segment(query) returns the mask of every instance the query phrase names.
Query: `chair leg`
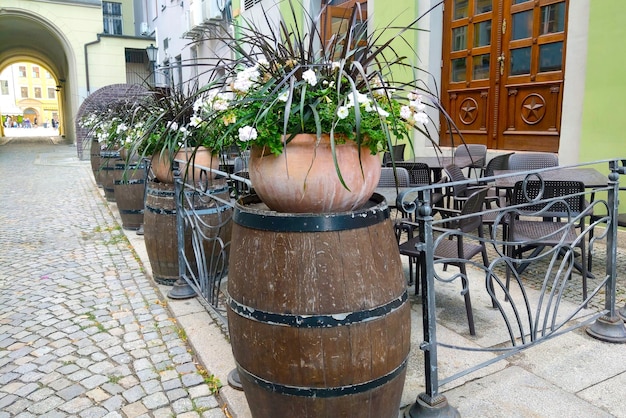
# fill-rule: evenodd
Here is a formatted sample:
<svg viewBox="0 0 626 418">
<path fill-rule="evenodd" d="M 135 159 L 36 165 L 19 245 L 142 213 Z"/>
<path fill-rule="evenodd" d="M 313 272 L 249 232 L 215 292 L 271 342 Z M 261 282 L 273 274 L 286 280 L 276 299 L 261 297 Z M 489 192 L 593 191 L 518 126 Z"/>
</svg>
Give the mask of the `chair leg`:
<svg viewBox="0 0 626 418">
<path fill-rule="evenodd" d="M 476 335 L 472 308 L 469 287 L 469 283 L 467 277 L 465 265 L 461 264 L 459 267 L 461 271 L 462 277 L 462 284 L 464 289 L 463 293 L 464 297 L 470 335 L 474 336 Z"/>
</svg>

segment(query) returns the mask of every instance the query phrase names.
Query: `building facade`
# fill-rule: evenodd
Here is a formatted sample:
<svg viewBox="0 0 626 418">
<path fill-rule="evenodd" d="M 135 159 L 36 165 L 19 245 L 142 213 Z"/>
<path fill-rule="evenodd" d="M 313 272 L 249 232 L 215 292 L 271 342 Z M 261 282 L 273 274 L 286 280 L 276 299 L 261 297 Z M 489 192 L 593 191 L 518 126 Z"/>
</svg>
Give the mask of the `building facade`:
<svg viewBox="0 0 626 418">
<path fill-rule="evenodd" d="M 90 94 L 107 85 L 122 83 L 141 83 L 150 79 L 150 67 L 145 50 L 154 40 L 154 30 L 150 28 L 142 3 L 131 0 L 120 0 L 114 3 L 98 0 L 58 0 L 53 2 L 41 0 L 3 0 L 0 6 L 0 73 L 14 64 L 27 62 L 44 69 L 49 73 L 57 95 L 60 130 L 69 140 L 76 142 L 75 115 L 81 104 Z M 0 113 L 6 112 L 3 101 L 0 105 Z M 42 99 L 49 94 L 47 88 L 42 93 Z M 14 108 L 8 107 L 6 111 L 14 112 Z M 20 100 L 21 90 L 16 93 Z M 42 117 L 46 117 L 44 108 Z"/>
<path fill-rule="evenodd" d="M 0 105 L 3 110 L 4 123 L 9 118 L 15 125 L 31 127 L 55 127 L 59 117 L 58 94 L 56 81 L 49 70 L 39 65 L 27 62 L 13 64 L 5 68 L 0 75 Z"/>
<path fill-rule="evenodd" d="M 393 7 L 379 0 L 359 1 L 367 14 L 367 26 L 373 30 L 391 24 L 399 26 L 423 14 L 418 24 L 423 31 L 415 32 L 405 51 L 408 59 L 424 68 L 423 82 L 436 92 L 468 142 L 486 143 L 491 152 L 544 150 L 557 151 L 562 164 L 612 157 L 621 147 L 623 100 L 619 97 L 623 83 L 620 76 L 623 27 L 621 23 L 621 0 L 418 0 L 398 0 Z M 184 89 L 193 81 L 202 86 L 211 79 L 215 61 L 224 53 L 217 45 L 200 39 L 203 32 L 233 31 L 230 19 L 271 20 L 287 7 L 284 2 L 273 0 L 163 0 L 103 2 L 99 0 L 76 0 L 42 1 L 4 0 L 0 9 L 0 71 L 17 62 L 31 62 L 49 70 L 58 88 L 59 109 L 67 135 L 72 136 L 76 111 L 84 99 L 99 88 L 118 83 L 147 83 Z M 326 2 L 333 8 L 349 7 L 355 0 L 301 0 L 304 10 L 312 14 L 318 13 Z M 416 154 L 434 153 L 434 148 L 417 135 L 413 147 Z M 158 48 L 156 62 L 150 63 L 144 49 L 152 44 Z M 28 39 L 27 47 L 16 39 Z"/>
</svg>

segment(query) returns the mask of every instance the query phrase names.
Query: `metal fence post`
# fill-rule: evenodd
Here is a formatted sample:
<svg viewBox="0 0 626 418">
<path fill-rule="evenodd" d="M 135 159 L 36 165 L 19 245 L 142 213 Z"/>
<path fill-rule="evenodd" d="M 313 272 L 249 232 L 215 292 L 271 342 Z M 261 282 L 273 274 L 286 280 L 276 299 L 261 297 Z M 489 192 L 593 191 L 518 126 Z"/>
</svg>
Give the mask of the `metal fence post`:
<svg viewBox="0 0 626 418">
<path fill-rule="evenodd" d="M 626 342 L 626 328 L 623 320 L 616 312 L 616 291 L 617 271 L 616 267 L 617 251 L 617 223 L 619 208 L 619 178 L 620 174 L 626 174 L 626 167 L 620 165 L 618 160 L 609 161 L 610 172 L 609 177 L 608 204 L 608 209 L 610 218 L 610 222 L 608 226 L 610 230 L 607 236 L 607 274 L 609 279 L 606 285 L 605 308 L 609 313 L 599 318 L 585 330 L 592 337 L 605 341 L 620 343 Z"/>
<path fill-rule="evenodd" d="M 422 260 L 421 265 L 425 267 L 425 274 L 421 274 L 423 325 L 424 341 L 420 344 L 420 348 L 424 353 L 425 381 L 425 392 L 419 394 L 414 404 L 405 413 L 405 418 L 432 417 L 448 418 L 461 417 L 457 409 L 448 404 L 446 397 L 439 393 L 439 384 L 437 359 L 436 316 L 436 307 L 434 283 L 434 253 L 432 208 L 430 202 L 430 190 L 420 192 L 417 201 L 416 218 L 419 222 L 420 248 Z M 415 268 L 421 268 L 420 264 Z"/>
<path fill-rule="evenodd" d="M 172 288 L 167 295 L 170 299 L 186 299 L 195 297 L 197 292 L 189 285 L 185 279 L 186 273 L 185 240 L 184 198 L 184 185 L 180 177 L 179 164 L 175 161 L 173 164 L 173 173 L 175 192 L 176 207 L 177 247 L 179 276 Z"/>
</svg>

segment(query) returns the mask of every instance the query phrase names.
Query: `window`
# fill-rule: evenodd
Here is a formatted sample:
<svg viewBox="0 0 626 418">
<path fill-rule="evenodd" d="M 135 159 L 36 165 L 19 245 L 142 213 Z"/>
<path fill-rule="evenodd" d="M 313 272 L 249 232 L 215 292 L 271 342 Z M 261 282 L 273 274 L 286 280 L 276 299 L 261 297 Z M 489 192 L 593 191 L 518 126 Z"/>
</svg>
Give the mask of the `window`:
<svg viewBox="0 0 626 418">
<path fill-rule="evenodd" d="M 8 80 L 0 80 L 0 94 L 3 95 L 9 95 L 9 93 Z"/>
<path fill-rule="evenodd" d="M 103 13 L 103 19 L 104 33 L 109 34 L 118 35 L 122 35 L 122 8 L 121 3 L 117 3 L 102 1 Z"/>
<path fill-rule="evenodd" d="M 261 3 L 262 0 L 244 0 L 244 10 L 248 10 L 252 8 L 255 5 Z"/>
<path fill-rule="evenodd" d="M 33 66 L 32 69 L 32 78 L 40 78 L 40 68 L 36 66 Z"/>
<path fill-rule="evenodd" d="M 48 96 L 47 94 L 48 99 L 54 99 L 55 97 L 55 88 L 48 88 Z"/>
<path fill-rule="evenodd" d="M 26 77 L 26 66 L 19 66 L 18 69 L 19 77 Z"/>
<path fill-rule="evenodd" d="M 23 98 L 27 98 L 28 96 L 28 87 L 22 87 L 20 88 L 21 92 L 21 97 Z"/>
<path fill-rule="evenodd" d="M 46 70 L 45 72 L 47 80 L 48 79 L 52 79 L 52 76 L 50 72 Z"/>
<path fill-rule="evenodd" d="M 35 98 L 42 98 L 42 92 L 41 87 L 35 87 L 34 90 L 34 94 Z"/>
</svg>

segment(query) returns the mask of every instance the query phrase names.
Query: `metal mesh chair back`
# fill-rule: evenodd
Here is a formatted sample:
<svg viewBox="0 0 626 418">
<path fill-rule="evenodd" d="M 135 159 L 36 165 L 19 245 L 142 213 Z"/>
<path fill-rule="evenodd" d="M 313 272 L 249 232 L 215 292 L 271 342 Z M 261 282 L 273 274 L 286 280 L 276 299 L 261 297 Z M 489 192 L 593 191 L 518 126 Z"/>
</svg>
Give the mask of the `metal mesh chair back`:
<svg viewBox="0 0 626 418">
<path fill-rule="evenodd" d="M 482 168 L 483 165 L 486 159 L 487 149 L 486 145 L 480 144 L 463 144 L 458 146 L 455 150 L 454 155 L 455 158 L 460 157 L 465 157 L 469 156 L 474 162 L 470 167 L 475 167 Z"/>
<path fill-rule="evenodd" d="M 405 168 L 408 172 L 410 177 L 410 186 L 428 185 L 432 183 L 431 178 L 430 169 L 427 163 L 411 162 L 397 162 L 397 167 Z"/>
<path fill-rule="evenodd" d="M 530 203 L 534 200 L 564 198 L 550 202 L 540 202 L 528 205 L 523 207 L 523 211 L 528 213 L 541 211 L 545 209 L 541 216 L 550 217 L 565 217 L 582 213 L 586 208 L 585 198 L 583 193 L 585 189 L 584 183 L 579 181 L 559 180 L 530 180 L 525 183 L 521 181 L 516 182 L 511 200 L 513 205 Z M 575 193 L 580 195 L 573 196 Z"/>
<path fill-rule="evenodd" d="M 505 154 L 498 155 L 489 160 L 485 168 L 484 176 L 489 177 L 494 175 L 494 170 L 509 170 L 509 158 L 515 153 L 509 153 Z"/>
<path fill-rule="evenodd" d="M 458 182 L 467 181 L 468 179 L 462 171 L 461 168 L 453 164 L 452 164 L 445 167 L 444 170 L 450 182 Z M 468 187 L 468 183 L 464 183 L 451 186 L 453 196 L 464 196 Z"/>
<path fill-rule="evenodd" d="M 409 187 L 410 179 L 409 174 L 407 169 L 400 167 L 392 168 L 394 167 L 381 167 L 381 175 L 379 180 L 378 187 Z"/>
<path fill-rule="evenodd" d="M 553 153 L 515 153 L 509 157 L 509 170 L 531 170 L 552 167 L 558 166 L 558 156 Z"/>
<path fill-rule="evenodd" d="M 407 144 L 400 144 L 398 145 L 393 145 L 392 148 L 392 152 L 385 152 L 384 156 L 383 157 L 383 165 L 386 165 L 392 162 L 392 154 L 393 156 L 393 161 L 404 161 L 404 153 L 406 145 Z"/>
</svg>

